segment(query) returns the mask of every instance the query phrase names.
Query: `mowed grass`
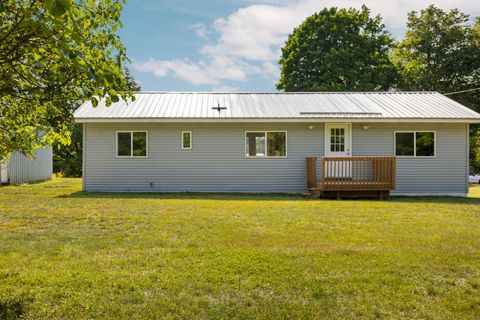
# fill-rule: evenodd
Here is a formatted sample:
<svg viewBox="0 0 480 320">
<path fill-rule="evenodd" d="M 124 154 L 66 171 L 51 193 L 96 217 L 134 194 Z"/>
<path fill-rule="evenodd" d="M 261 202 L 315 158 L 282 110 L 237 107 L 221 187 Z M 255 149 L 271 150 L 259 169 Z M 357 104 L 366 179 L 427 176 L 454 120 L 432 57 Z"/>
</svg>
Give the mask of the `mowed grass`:
<svg viewBox="0 0 480 320">
<path fill-rule="evenodd" d="M 480 187 L 472 188 L 472 198 L 394 198 L 387 201 L 358 201 L 306 200 L 296 196 L 260 195 L 153 194 L 107 194 L 81 193 L 80 179 L 57 179 L 44 183 L 0 188 L 0 319 L 225 319 L 316 319 L 320 318 L 369 319 L 480 319 Z"/>
</svg>

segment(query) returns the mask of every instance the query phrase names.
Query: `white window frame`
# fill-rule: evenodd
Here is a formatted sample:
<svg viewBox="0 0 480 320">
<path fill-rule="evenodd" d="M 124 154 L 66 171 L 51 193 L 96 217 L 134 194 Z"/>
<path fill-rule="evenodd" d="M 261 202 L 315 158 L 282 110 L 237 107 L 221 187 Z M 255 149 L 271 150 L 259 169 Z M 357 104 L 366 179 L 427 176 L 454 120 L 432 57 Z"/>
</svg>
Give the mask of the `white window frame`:
<svg viewBox="0 0 480 320">
<path fill-rule="evenodd" d="M 420 158 L 429 159 L 436 158 L 437 156 L 437 135 L 435 130 L 402 130 L 398 131 L 394 131 L 393 155 L 399 158 Z M 430 132 L 434 134 L 434 155 L 432 156 L 417 156 L 416 153 L 416 135 L 417 131 L 419 133 L 430 133 Z M 414 139 L 414 155 L 410 156 L 411 155 L 397 155 L 396 152 L 396 134 L 399 133 L 413 133 Z"/>
<path fill-rule="evenodd" d="M 133 158 L 137 158 L 141 159 L 148 158 L 149 150 L 149 145 L 148 140 L 149 142 L 148 135 L 148 131 L 144 130 L 119 130 L 121 131 L 116 131 L 116 148 L 115 152 L 116 158 L 129 158 L 127 159 Z M 144 156 L 134 156 L 133 153 L 133 133 L 135 132 L 146 133 L 146 155 Z M 130 156 L 119 156 L 118 153 L 118 134 L 120 133 L 130 133 L 131 137 L 131 152 Z"/>
<path fill-rule="evenodd" d="M 284 159 L 288 157 L 288 134 L 286 130 L 273 130 L 261 131 L 249 130 L 244 132 L 244 154 L 245 158 L 250 159 L 263 159 L 267 158 L 272 159 Z M 247 155 L 247 145 L 246 143 L 247 133 L 264 133 L 265 135 L 265 151 L 264 156 L 251 156 Z M 270 133 L 275 133 L 280 132 L 285 133 L 285 156 L 268 156 L 268 142 L 267 135 L 270 131 Z"/>
<path fill-rule="evenodd" d="M 193 145 L 193 138 L 192 131 L 182 131 L 181 136 L 181 149 L 184 150 L 188 150 L 192 149 Z M 185 133 L 189 133 L 190 137 L 190 147 L 186 148 L 185 146 L 184 148 L 184 135 Z"/>
</svg>

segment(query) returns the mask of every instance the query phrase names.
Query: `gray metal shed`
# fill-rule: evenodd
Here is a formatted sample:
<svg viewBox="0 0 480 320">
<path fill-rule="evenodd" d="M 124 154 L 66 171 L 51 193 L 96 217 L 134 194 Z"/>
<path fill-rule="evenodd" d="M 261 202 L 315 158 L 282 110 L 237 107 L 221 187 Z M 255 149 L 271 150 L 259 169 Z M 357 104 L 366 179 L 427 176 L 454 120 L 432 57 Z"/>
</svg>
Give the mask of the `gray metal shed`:
<svg viewBox="0 0 480 320">
<path fill-rule="evenodd" d="M 31 159 L 18 152 L 13 153 L 10 158 L 2 163 L 1 171 L 0 175 L 2 184 L 12 184 L 16 185 L 24 183 L 44 181 L 51 179 L 53 170 L 52 149 L 49 145 L 45 148 L 40 148 L 36 150 L 36 158 Z"/>
</svg>

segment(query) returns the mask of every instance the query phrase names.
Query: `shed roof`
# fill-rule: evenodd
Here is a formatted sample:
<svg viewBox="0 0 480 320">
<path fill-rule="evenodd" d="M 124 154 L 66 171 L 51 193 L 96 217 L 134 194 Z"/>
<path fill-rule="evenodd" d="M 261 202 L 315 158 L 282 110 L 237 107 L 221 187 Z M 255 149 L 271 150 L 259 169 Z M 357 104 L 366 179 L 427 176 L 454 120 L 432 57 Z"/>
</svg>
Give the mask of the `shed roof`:
<svg viewBox="0 0 480 320">
<path fill-rule="evenodd" d="M 144 122 L 157 121 L 207 121 L 211 122 L 224 121 L 278 121 L 282 120 L 293 121 L 333 120 L 370 121 L 431 121 L 480 122 L 480 115 L 472 110 L 437 92 L 402 92 L 308 93 L 224 93 L 180 92 L 141 92 L 135 94 L 135 101 L 120 101 L 107 107 L 103 99 L 96 108 L 88 100 L 74 114 L 76 122 L 131 122 L 140 121 Z"/>
</svg>

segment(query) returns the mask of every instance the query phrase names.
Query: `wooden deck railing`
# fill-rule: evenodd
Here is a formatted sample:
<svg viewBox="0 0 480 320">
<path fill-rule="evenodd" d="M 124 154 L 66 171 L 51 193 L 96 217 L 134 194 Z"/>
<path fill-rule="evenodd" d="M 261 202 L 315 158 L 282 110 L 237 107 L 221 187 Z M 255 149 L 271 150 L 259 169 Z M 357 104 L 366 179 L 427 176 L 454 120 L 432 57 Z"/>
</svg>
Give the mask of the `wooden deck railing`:
<svg viewBox="0 0 480 320">
<path fill-rule="evenodd" d="M 307 158 L 307 181 L 309 189 L 317 188 L 323 191 L 379 191 L 395 189 L 396 165 L 396 161 L 395 157 L 387 156 L 355 156 L 351 157 L 323 157 L 322 160 L 320 181 L 316 181 L 316 157 L 311 157 Z"/>
</svg>

